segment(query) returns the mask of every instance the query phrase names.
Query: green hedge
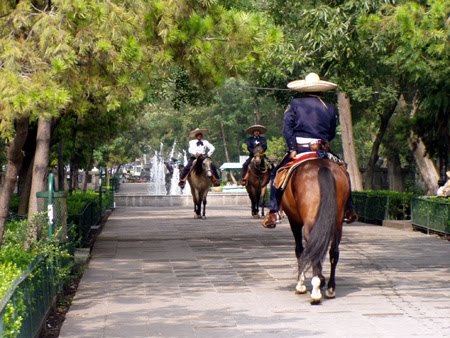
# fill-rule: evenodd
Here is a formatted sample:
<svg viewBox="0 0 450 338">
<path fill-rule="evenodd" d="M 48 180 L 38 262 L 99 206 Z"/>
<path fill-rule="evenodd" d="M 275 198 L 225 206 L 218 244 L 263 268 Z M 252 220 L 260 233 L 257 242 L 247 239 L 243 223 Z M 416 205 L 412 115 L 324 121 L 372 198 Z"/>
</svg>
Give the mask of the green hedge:
<svg viewBox="0 0 450 338">
<path fill-rule="evenodd" d="M 442 233 L 450 236 L 450 198 L 424 197 L 418 197 L 413 199 L 412 204 L 412 208 L 413 210 L 411 219 L 414 226 L 430 231 Z"/>
<path fill-rule="evenodd" d="M 81 220 L 88 231 L 93 224 L 111 204 L 112 197 L 110 192 L 102 194 L 102 203 L 100 203 L 98 192 L 90 191 L 84 193 L 80 191 L 74 191 L 67 199 L 69 229 L 69 240 L 66 244 L 47 240 L 48 228 L 48 219 L 45 213 L 40 213 L 37 220 L 41 230 L 40 235 L 41 240 L 31 244 L 30 249 L 24 250 L 24 244 L 28 235 L 28 220 L 12 220 L 6 223 L 3 243 L 0 250 L 0 337 L 22 337 L 35 336 L 48 310 L 54 296 L 71 270 L 74 258 L 68 253 L 74 251 L 72 247 L 82 244 L 79 235 Z M 16 211 L 18 199 L 14 198 L 12 205 L 12 212 Z M 49 289 L 54 290 L 44 296 L 42 292 Z M 36 264 L 38 258 L 42 263 Z M 96 220 L 91 215 L 95 213 Z M 23 301 L 25 294 L 26 302 Z M 89 215 L 85 216 L 87 210 Z M 28 304 L 30 300 L 34 303 Z"/>
<path fill-rule="evenodd" d="M 376 190 L 372 191 L 353 192 L 354 208 L 358 215 L 360 221 L 377 224 L 381 224 L 383 220 L 387 219 L 396 220 L 403 220 L 410 219 L 411 213 L 411 201 L 416 196 L 412 193 L 408 193 L 384 190 Z"/>
</svg>

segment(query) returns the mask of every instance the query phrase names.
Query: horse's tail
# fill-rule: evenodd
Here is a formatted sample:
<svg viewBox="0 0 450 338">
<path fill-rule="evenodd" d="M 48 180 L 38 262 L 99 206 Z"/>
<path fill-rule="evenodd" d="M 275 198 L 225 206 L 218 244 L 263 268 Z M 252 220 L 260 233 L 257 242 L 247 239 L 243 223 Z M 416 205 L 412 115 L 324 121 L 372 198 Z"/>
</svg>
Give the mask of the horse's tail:
<svg viewBox="0 0 450 338">
<path fill-rule="evenodd" d="M 318 177 L 320 189 L 320 204 L 317 218 L 313 226 L 308 240 L 299 261 L 299 275 L 310 267 L 315 265 L 321 262 L 326 254 L 331 240 L 334 236 L 336 228 L 337 211 L 336 182 L 331 170 L 327 167 L 321 167 L 318 173 Z"/>
</svg>

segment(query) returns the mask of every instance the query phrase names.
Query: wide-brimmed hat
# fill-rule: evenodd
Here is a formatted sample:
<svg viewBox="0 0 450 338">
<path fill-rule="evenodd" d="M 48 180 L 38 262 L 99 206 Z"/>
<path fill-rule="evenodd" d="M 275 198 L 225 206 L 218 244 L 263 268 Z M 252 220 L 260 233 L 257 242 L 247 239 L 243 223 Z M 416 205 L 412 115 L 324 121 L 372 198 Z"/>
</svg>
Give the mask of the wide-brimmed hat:
<svg viewBox="0 0 450 338">
<path fill-rule="evenodd" d="M 265 126 L 256 124 L 251 126 L 246 130 L 248 132 L 246 133 L 253 134 L 255 130 L 260 132 L 260 134 L 264 134 L 267 130 Z"/>
<path fill-rule="evenodd" d="M 196 135 L 200 133 L 201 134 L 204 136 L 208 131 L 208 129 L 202 128 L 197 128 L 189 132 L 189 138 L 194 139 Z"/>
<path fill-rule="evenodd" d="M 302 92 L 323 92 L 335 89 L 337 86 L 337 84 L 331 82 L 320 80 L 319 76 L 315 73 L 309 73 L 304 80 L 296 80 L 288 83 L 287 87 L 290 89 Z"/>
</svg>

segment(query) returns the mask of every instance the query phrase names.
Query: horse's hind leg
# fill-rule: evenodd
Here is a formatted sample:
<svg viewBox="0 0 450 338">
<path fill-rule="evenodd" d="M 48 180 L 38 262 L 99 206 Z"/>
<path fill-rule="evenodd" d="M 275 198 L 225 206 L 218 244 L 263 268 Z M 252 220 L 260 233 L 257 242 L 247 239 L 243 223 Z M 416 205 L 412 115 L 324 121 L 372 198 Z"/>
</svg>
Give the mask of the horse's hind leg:
<svg viewBox="0 0 450 338">
<path fill-rule="evenodd" d="M 326 297 L 329 298 L 335 298 L 335 277 L 336 267 L 339 260 L 339 242 L 340 242 L 338 234 L 337 233 L 331 245 L 330 251 L 329 251 L 331 267 L 330 272 L 330 276 L 326 292 Z"/>
<path fill-rule="evenodd" d="M 300 266 L 300 257 L 304 249 L 303 247 L 302 238 L 302 227 L 298 225 L 294 224 L 293 226 L 291 223 L 291 229 L 294 236 L 295 242 L 295 253 L 297 258 L 298 266 Z M 298 294 L 303 294 L 307 292 L 306 286 L 304 284 L 305 277 L 303 271 L 299 271 L 298 280 L 295 292 Z"/>
</svg>

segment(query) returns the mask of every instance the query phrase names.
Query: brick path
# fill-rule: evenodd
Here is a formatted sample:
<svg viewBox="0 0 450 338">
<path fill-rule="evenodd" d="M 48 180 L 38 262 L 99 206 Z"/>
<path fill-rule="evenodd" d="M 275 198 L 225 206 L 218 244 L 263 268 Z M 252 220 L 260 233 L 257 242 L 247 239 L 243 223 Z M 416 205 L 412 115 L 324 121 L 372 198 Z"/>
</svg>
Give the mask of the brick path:
<svg viewBox="0 0 450 338">
<path fill-rule="evenodd" d="M 297 295 L 293 292 L 296 282 L 296 265 L 293 238 L 286 220 L 274 230 L 261 228 L 260 221 L 250 218 L 250 206 L 208 207 L 206 220 L 194 220 L 192 208 L 118 208 L 112 213 L 96 243 L 88 266 L 62 328 L 60 337 L 313 337 L 450 337 L 450 243 L 437 237 L 415 232 L 357 223 L 345 227 L 337 273 L 337 299 L 325 300 L 318 306 L 310 306 L 308 295 Z M 329 266 L 327 257 L 325 268 L 327 275 Z"/>
</svg>

